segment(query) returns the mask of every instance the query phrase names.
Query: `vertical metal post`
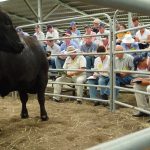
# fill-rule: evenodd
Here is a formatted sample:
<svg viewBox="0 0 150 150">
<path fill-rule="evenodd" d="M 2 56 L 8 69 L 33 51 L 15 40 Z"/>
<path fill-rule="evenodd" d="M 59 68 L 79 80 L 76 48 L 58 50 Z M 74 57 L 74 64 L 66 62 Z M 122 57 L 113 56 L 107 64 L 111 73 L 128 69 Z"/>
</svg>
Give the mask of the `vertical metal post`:
<svg viewBox="0 0 150 150">
<path fill-rule="evenodd" d="M 112 44 L 112 35 L 113 31 L 112 26 L 112 21 L 109 15 L 106 15 L 109 21 L 109 27 L 110 33 L 109 37 L 110 45 L 109 44 L 110 48 L 109 53 L 110 51 L 109 55 L 110 53 L 110 88 L 109 86 L 110 90 L 110 111 L 114 110 L 113 109 L 113 104 L 114 106 L 113 102 L 114 104 L 113 99 L 113 63 L 112 65 L 113 60 L 113 56 L 112 49 L 113 49 Z"/>
<path fill-rule="evenodd" d="M 115 35 L 116 29 L 116 17 L 118 10 L 116 10 L 113 18 L 113 43 L 112 48 L 113 46 L 112 51 L 112 59 L 111 63 L 112 61 L 111 66 L 111 71 L 112 85 L 112 107 L 111 111 L 115 112 L 113 111 L 115 111 L 115 107 L 116 93 L 116 89 L 114 88 L 116 84 L 116 75 L 114 71 L 115 69 L 115 55 L 114 55 L 116 44 L 116 33 Z"/>
<path fill-rule="evenodd" d="M 131 28 L 132 26 L 132 13 L 130 12 L 128 12 L 128 28 Z"/>
<path fill-rule="evenodd" d="M 42 21 L 42 0 L 38 0 L 38 23 L 41 23 Z M 42 26 L 40 25 L 41 30 L 42 30 Z"/>
</svg>

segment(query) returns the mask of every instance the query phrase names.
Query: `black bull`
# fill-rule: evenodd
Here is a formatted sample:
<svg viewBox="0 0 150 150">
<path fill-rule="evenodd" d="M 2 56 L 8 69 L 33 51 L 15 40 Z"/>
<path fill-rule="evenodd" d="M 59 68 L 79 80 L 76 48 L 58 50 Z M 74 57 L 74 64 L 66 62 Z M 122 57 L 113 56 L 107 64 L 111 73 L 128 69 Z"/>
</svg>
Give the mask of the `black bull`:
<svg viewBox="0 0 150 150">
<path fill-rule="evenodd" d="M 48 79 L 48 63 L 46 57 L 46 56 L 39 43 L 39 42 L 31 37 L 24 37 L 21 43 L 21 41 L 16 32 L 12 24 L 12 22 L 8 15 L 0 10 L 0 94 L 2 97 L 6 96 L 9 92 L 16 91 L 18 91 L 22 104 L 21 117 L 24 118 L 28 118 L 28 111 L 26 105 L 26 104 L 28 100 L 28 94 L 26 93 L 30 93 L 34 94 L 37 93 L 38 100 L 40 107 L 40 112 L 41 118 L 43 121 L 48 119 L 47 113 L 45 109 L 45 98 L 44 94 Z"/>
</svg>

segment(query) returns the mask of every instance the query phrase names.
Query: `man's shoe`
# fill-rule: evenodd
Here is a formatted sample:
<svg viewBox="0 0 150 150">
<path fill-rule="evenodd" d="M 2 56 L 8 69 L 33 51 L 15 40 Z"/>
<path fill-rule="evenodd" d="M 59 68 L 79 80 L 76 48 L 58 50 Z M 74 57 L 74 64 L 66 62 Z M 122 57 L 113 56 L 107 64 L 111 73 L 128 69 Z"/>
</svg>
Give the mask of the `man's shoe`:
<svg viewBox="0 0 150 150">
<path fill-rule="evenodd" d="M 94 101 L 94 106 L 98 106 L 102 104 L 98 101 L 96 101 L 95 103 Z"/>
<path fill-rule="evenodd" d="M 82 101 L 81 100 L 77 100 L 77 104 L 82 104 Z"/>
<path fill-rule="evenodd" d="M 150 115 L 142 112 L 138 112 L 138 113 L 131 115 L 134 117 L 145 117 L 150 116 Z"/>
<path fill-rule="evenodd" d="M 101 94 L 101 99 L 106 100 L 108 100 L 108 95 L 106 94 L 102 95 Z"/>
<path fill-rule="evenodd" d="M 53 97 L 53 101 L 59 103 L 61 102 L 61 100 L 54 98 Z"/>
</svg>

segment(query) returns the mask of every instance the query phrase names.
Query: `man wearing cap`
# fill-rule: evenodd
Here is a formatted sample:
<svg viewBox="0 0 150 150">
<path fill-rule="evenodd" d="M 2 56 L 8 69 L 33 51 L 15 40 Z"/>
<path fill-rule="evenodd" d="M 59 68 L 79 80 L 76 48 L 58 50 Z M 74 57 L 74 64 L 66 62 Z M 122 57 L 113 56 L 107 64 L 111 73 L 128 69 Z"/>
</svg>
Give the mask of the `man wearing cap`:
<svg viewBox="0 0 150 150">
<path fill-rule="evenodd" d="M 97 34 L 99 31 L 99 29 L 100 19 L 96 18 L 95 20 L 94 18 L 93 25 L 93 29 L 92 27 L 93 31 L 94 32 Z"/>
<path fill-rule="evenodd" d="M 148 75 L 141 74 L 140 77 L 138 77 L 132 80 L 131 82 L 135 85 L 132 87 L 136 90 L 143 91 L 150 93 L 150 77 L 146 76 Z M 150 61 L 149 56 L 148 58 L 146 54 L 145 55 L 137 56 L 134 58 L 134 62 L 135 70 L 140 71 L 145 71 L 143 72 L 150 71 Z M 150 104 L 149 106 L 150 100 L 150 96 L 148 96 L 149 98 L 149 103 L 147 100 L 146 95 L 138 93 L 135 92 L 135 96 L 137 104 L 138 107 L 143 109 L 146 110 L 150 111 Z M 143 112 L 140 111 L 132 115 L 135 117 L 139 117 L 150 116 L 150 115 L 147 114 Z"/>
<path fill-rule="evenodd" d="M 132 38 L 131 34 L 126 34 L 123 39 L 121 45 L 124 49 L 124 51 L 131 50 L 139 50 L 139 47 L 137 42 L 134 42 L 136 41 Z M 139 54 L 135 52 L 136 53 L 129 53 L 134 57 Z"/>
<path fill-rule="evenodd" d="M 79 30 L 77 28 L 77 23 L 75 21 L 72 21 L 71 23 L 70 21 L 70 25 L 71 37 L 81 36 L 81 34 Z M 80 38 L 74 38 L 72 39 L 75 43 L 76 41 L 76 44 L 80 46 L 81 40 Z"/>
<path fill-rule="evenodd" d="M 47 27 L 46 40 L 47 38 L 48 37 L 59 38 L 59 34 L 57 30 L 50 24 L 48 24 Z M 55 41 L 58 43 L 59 43 L 59 40 Z"/>
<path fill-rule="evenodd" d="M 66 71 L 66 75 L 62 75 L 62 76 L 56 79 L 56 82 L 72 82 L 80 84 L 83 84 L 86 80 L 86 72 L 84 71 L 86 67 L 86 60 L 84 56 L 80 55 L 76 55 L 77 49 L 74 48 L 76 47 L 70 46 L 68 47 L 67 48 L 67 52 L 68 56 L 69 54 L 71 55 L 67 57 L 64 64 L 63 68 L 66 69 L 79 69 L 79 71 Z M 54 87 L 54 94 L 59 94 L 61 93 L 62 85 L 60 84 L 55 84 Z M 83 86 L 76 86 L 77 91 L 77 95 L 78 97 L 82 97 L 83 95 Z M 60 102 L 60 97 L 58 96 L 54 96 L 53 99 L 54 101 L 59 102 Z M 81 101 L 81 99 L 77 99 L 78 104 L 79 103 L 83 103 Z"/>
</svg>

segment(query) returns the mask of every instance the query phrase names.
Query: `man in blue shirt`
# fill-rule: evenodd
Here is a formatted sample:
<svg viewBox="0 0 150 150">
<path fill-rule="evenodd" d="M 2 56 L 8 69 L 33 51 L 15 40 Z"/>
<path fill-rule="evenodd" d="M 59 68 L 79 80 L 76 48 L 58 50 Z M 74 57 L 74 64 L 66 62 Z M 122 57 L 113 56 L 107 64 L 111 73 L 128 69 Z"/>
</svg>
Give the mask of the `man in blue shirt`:
<svg viewBox="0 0 150 150">
<path fill-rule="evenodd" d="M 131 34 L 126 34 L 122 41 L 121 46 L 123 47 L 124 51 L 131 50 L 140 50 L 139 47 L 138 43 L 136 42 L 135 41 L 132 37 Z M 134 57 L 138 55 L 139 54 L 135 52 L 136 53 L 129 53 Z"/>
</svg>

